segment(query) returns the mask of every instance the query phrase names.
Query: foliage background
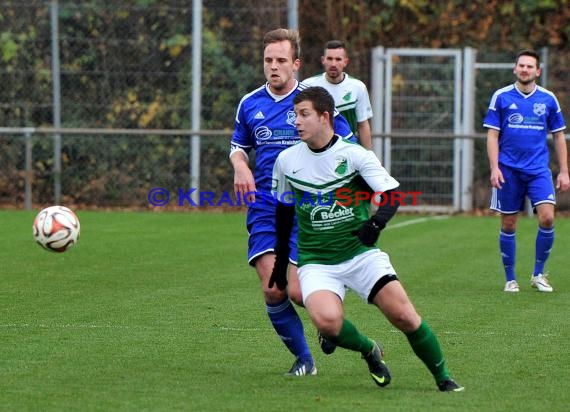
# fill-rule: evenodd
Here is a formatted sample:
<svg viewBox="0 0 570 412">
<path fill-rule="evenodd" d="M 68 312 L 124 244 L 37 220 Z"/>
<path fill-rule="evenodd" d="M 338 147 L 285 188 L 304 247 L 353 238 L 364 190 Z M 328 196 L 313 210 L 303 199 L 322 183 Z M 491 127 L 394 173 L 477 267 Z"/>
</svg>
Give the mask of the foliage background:
<svg viewBox="0 0 570 412">
<path fill-rule="evenodd" d="M 191 61 L 191 2 L 146 0 L 124 1 L 59 1 L 60 52 L 62 65 L 63 121 L 66 127 L 79 126 L 182 128 L 188 126 Z M 519 49 L 548 47 L 552 61 L 549 82 L 566 108 L 568 100 L 563 74 L 569 60 L 570 8 L 567 0 L 524 1 L 442 1 L 412 0 L 400 1 L 344 0 L 316 2 L 301 0 L 299 4 L 299 23 L 303 44 L 303 65 L 300 77 L 306 77 L 319 71 L 323 44 L 332 37 L 348 41 L 351 57 L 350 72 L 370 84 L 370 50 L 377 46 L 391 47 L 462 48 L 468 46 L 478 49 L 484 61 L 487 54 L 507 52 L 512 57 Z M 287 25 L 287 0 L 204 0 L 203 42 L 203 129 L 233 128 L 233 113 L 241 95 L 263 82 L 261 67 L 261 38 L 267 30 Z M 0 124 L 7 126 L 33 126 L 50 125 L 52 121 L 50 3 L 45 0 L 0 0 L 0 70 L 3 92 L 0 98 Z"/>
<path fill-rule="evenodd" d="M 61 70 L 61 127 L 173 129 L 190 129 L 192 46 L 192 2 L 173 0 L 60 1 L 58 15 Z M 477 48 L 479 60 L 511 62 L 519 48 L 549 49 L 548 87 L 555 91 L 564 109 L 570 106 L 570 90 L 565 75 L 569 62 L 570 6 L 566 0 L 506 1 L 346 0 L 316 2 L 299 0 L 299 15 L 303 63 L 299 77 L 304 78 L 319 72 L 323 43 L 332 38 L 344 39 L 350 47 L 349 73 L 370 84 L 370 50 L 376 46 L 422 48 Z M 221 131 L 226 134 L 205 141 L 203 156 L 209 161 L 203 165 L 203 175 L 213 179 L 214 189 L 231 188 L 231 170 L 218 166 L 227 162 L 227 141 L 232 130 L 235 110 L 241 96 L 263 82 L 261 38 L 267 30 L 287 26 L 287 0 L 203 0 L 203 56 L 201 129 Z M 50 0 L 0 0 L 0 126 L 17 127 L 52 126 L 53 118 Z M 108 182 L 117 193 L 129 186 L 136 186 L 136 193 L 147 193 L 150 182 L 156 185 L 165 176 L 156 176 L 156 164 L 167 164 L 170 184 L 188 181 L 188 138 L 182 137 L 162 142 L 156 135 L 137 139 L 118 137 L 113 141 L 102 136 L 91 136 L 66 143 L 63 155 L 63 172 L 80 178 L 62 183 L 64 193 L 73 194 L 75 203 L 93 203 L 97 197 L 94 189 Z M 22 200 L 24 148 L 22 136 L 0 136 L 0 204 L 20 204 Z M 40 203 L 50 201 L 53 183 L 52 139 L 34 136 L 34 199 Z M 481 95 L 476 108 L 479 119 L 488 103 L 489 95 Z M 133 200 L 115 196 L 106 203 L 112 206 L 132 204 Z M 129 181 L 134 168 L 142 177 Z M 142 166 L 134 161 L 138 159 L 153 159 Z M 134 148 L 139 152 L 126 154 Z"/>
</svg>

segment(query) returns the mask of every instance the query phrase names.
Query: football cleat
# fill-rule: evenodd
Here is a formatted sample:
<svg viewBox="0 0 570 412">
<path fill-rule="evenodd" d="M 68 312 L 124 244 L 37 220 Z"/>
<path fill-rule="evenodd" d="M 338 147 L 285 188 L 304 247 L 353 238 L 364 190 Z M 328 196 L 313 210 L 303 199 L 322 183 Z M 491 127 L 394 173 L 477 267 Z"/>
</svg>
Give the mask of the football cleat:
<svg viewBox="0 0 570 412">
<path fill-rule="evenodd" d="M 286 376 L 295 376 L 316 375 L 317 373 L 317 368 L 312 360 L 306 360 L 304 361 L 299 358 L 297 358 L 291 368 L 286 374 Z"/>
<path fill-rule="evenodd" d="M 445 392 L 462 392 L 466 389 L 455 382 L 455 381 L 451 379 L 448 379 L 438 384 L 438 387 L 440 391 Z"/>
<path fill-rule="evenodd" d="M 539 274 L 537 275 L 533 275 L 531 278 L 531 286 L 541 292 L 552 292 L 553 290 L 552 286 L 551 286 L 546 278 L 547 275 Z"/>
<path fill-rule="evenodd" d="M 383 353 L 379 345 L 375 341 L 373 348 L 368 354 L 362 356 L 368 365 L 371 376 L 373 380 L 378 386 L 383 387 L 388 385 L 391 381 L 391 377 L 390 372 L 386 364 L 383 359 Z"/>
<path fill-rule="evenodd" d="M 516 280 L 512 280 L 506 282 L 504 289 L 505 292 L 519 292 L 519 286 Z"/>
<path fill-rule="evenodd" d="M 319 332 L 318 333 L 318 339 L 322 352 L 328 355 L 332 354 L 336 349 L 337 345 L 333 343 Z"/>
</svg>

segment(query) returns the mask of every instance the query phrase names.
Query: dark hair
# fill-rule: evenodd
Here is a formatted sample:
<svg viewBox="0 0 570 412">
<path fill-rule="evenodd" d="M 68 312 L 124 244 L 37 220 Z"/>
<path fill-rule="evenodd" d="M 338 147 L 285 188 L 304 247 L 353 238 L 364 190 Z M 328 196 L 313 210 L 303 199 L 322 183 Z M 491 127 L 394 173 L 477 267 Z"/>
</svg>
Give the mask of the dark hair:
<svg viewBox="0 0 570 412">
<path fill-rule="evenodd" d="M 263 39 L 263 45 L 264 49 L 269 44 L 275 43 L 283 41 L 289 41 L 291 45 L 293 52 L 293 60 L 299 59 L 301 54 L 300 37 L 298 31 L 289 29 L 279 28 L 266 33 Z"/>
<path fill-rule="evenodd" d="M 330 93 L 325 88 L 318 86 L 313 87 L 308 87 L 297 94 L 294 98 L 293 103 L 296 105 L 304 101 L 311 101 L 316 112 L 320 115 L 325 112 L 329 113 L 331 127 L 333 127 L 333 121 L 335 110 L 335 105 L 334 100 Z"/>
<path fill-rule="evenodd" d="M 330 40 L 325 43 L 325 53 L 327 49 L 344 49 L 346 52 L 346 47 L 345 43 L 339 40 Z"/>
<path fill-rule="evenodd" d="M 541 67 L 540 66 L 540 55 L 535 51 L 530 49 L 526 49 L 518 52 L 514 63 L 518 63 L 519 58 L 522 56 L 527 56 L 535 58 L 537 63 L 537 68 Z"/>
</svg>

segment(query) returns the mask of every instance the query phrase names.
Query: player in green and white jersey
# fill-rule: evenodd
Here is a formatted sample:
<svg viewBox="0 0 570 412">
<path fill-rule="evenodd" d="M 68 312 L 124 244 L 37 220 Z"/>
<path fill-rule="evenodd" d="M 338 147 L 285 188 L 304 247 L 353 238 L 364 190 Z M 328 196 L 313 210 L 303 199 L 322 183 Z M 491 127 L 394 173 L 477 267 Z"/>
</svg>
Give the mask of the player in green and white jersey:
<svg viewBox="0 0 570 412">
<path fill-rule="evenodd" d="M 273 173 L 273 190 L 278 202 L 276 214 L 277 228 L 276 260 L 269 284 L 283 290 L 287 286 L 288 242 L 296 213 L 298 224 L 298 272 L 304 305 L 312 321 L 321 334 L 337 346 L 361 353 L 376 384 L 382 387 L 390 383 L 391 375 L 383 359 L 383 353 L 378 344 L 363 334 L 348 320 L 344 318 L 343 301 L 347 286 L 369 303 L 377 306 L 390 322 L 405 334 L 413 350 L 431 372 L 440 391 L 459 392 L 465 389 L 451 379 L 438 339 L 425 321 L 421 319 L 398 279 L 388 255 L 377 248 L 376 243 L 381 231 L 396 212 L 400 201 L 396 188 L 400 185 L 382 166 L 372 151 L 341 139 L 334 134 L 332 114 L 335 108 L 333 98 L 323 87 L 310 87 L 300 92 L 294 99 L 296 124 L 302 142 L 281 152 L 276 161 Z M 376 200 L 379 206 L 373 217 L 369 217 L 371 191 L 381 198 Z"/>
<path fill-rule="evenodd" d="M 366 85 L 360 80 L 343 71 L 349 63 L 349 59 L 345 43 L 338 40 L 330 40 L 325 44 L 324 53 L 320 58 L 325 72 L 306 79 L 301 83 L 311 86 L 320 86 L 326 89 L 333 97 L 337 109 L 349 123 L 352 131 L 357 137 L 360 144 L 368 149 L 372 149 L 372 143 L 370 119 L 373 115 L 369 94 Z"/>
</svg>

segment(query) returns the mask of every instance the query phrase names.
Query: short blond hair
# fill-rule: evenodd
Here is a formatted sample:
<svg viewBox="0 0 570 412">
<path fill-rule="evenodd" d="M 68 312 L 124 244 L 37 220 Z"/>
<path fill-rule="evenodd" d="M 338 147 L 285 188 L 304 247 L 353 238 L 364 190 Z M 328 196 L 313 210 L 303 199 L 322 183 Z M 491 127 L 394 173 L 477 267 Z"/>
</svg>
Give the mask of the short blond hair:
<svg viewBox="0 0 570 412">
<path fill-rule="evenodd" d="M 289 41 L 291 45 L 293 52 L 293 60 L 296 60 L 300 58 L 301 51 L 299 31 L 294 30 L 279 28 L 266 33 L 263 39 L 263 48 L 265 49 L 267 45 L 278 42 L 285 41 Z"/>
</svg>

